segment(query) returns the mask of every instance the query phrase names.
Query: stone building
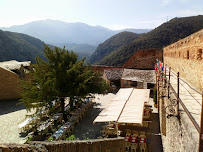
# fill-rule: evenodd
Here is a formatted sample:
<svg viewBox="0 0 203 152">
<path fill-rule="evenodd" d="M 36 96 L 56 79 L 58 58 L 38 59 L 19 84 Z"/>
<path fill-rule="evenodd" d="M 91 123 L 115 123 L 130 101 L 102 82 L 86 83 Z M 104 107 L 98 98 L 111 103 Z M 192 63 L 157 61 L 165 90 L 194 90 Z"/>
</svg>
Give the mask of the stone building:
<svg viewBox="0 0 203 152">
<path fill-rule="evenodd" d="M 19 89 L 20 80 L 22 79 L 26 79 L 25 73 L 26 75 L 26 70 L 30 65 L 31 62 L 29 61 L 24 62 L 20 62 L 13 60 L 10 61 L 0 62 L 0 100 L 11 100 L 20 98 Z"/>
<path fill-rule="evenodd" d="M 123 73 L 123 69 L 111 69 L 109 70 L 104 70 L 103 75 L 103 79 L 109 84 L 110 90 L 110 91 L 114 91 L 118 90 L 121 86 L 120 81 L 121 81 L 121 77 Z"/>
<path fill-rule="evenodd" d="M 121 79 L 121 86 L 122 88 L 131 87 L 147 89 L 153 88 L 156 82 L 155 81 L 155 71 L 153 70 L 145 70 L 129 69 L 124 69 Z"/>
</svg>

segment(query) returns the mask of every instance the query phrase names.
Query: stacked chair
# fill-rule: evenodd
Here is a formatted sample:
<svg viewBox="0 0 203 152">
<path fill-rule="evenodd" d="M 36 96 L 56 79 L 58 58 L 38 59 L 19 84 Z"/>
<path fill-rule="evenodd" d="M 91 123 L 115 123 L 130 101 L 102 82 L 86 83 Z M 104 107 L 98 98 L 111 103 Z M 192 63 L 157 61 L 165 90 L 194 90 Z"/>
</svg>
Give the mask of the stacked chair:
<svg viewBox="0 0 203 152">
<path fill-rule="evenodd" d="M 131 152 L 136 152 L 138 151 L 142 152 L 146 152 L 147 147 L 146 142 L 146 135 L 144 131 L 140 131 L 140 132 L 132 130 L 126 129 L 125 142 L 126 151 L 127 150 L 129 151 L 130 148 Z"/>
<path fill-rule="evenodd" d="M 131 141 L 130 143 L 131 139 L 131 130 L 130 129 L 126 129 L 125 142 L 125 144 L 126 150 L 130 149 L 131 145 Z"/>
</svg>

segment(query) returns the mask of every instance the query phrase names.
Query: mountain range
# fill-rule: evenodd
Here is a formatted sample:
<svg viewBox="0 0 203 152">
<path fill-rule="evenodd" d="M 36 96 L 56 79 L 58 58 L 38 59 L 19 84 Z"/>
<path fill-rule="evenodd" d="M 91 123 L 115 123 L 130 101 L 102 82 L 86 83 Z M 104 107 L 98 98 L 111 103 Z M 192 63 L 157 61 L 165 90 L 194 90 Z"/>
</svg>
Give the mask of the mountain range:
<svg viewBox="0 0 203 152">
<path fill-rule="evenodd" d="M 145 33 L 150 31 L 152 29 L 133 29 L 115 30 L 111 30 L 107 28 L 100 26 L 91 26 L 87 24 L 78 22 L 76 23 L 69 23 L 57 20 L 51 20 L 50 19 L 46 20 L 35 21 L 22 25 L 17 25 L 9 27 L 4 27 L 0 28 L 1 29 L 5 31 L 8 31 L 22 33 L 32 36 L 41 40 L 45 42 L 46 43 L 54 45 L 59 44 L 63 44 L 63 45 L 68 43 L 81 44 L 86 44 L 96 46 L 101 43 L 105 41 L 107 39 L 120 32 L 127 31 L 138 33 Z"/>
<path fill-rule="evenodd" d="M 174 18 L 169 21 L 164 23 L 158 27 L 148 33 L 142 34 L 137 37 L 137 34 L 133 33 L 135 38 L 134 40 L 127 44 L 122 42 L 123 43 L 120 43 L 122 39 L 131 39 L 133 35 L 132 34 L 127 37 L 125 36 L 127 35 L 115 35 L 114 37 L 110 38 L 103 43 L 99 45 L 94 53 L 91 57 L 90 60 L 91 64 L 97 64 L 113 66 L 122 66 L 137 50 L 141 49 L 158 48 L 162 48 L 175 42 L 190 35 L 191 34 L 196 32 L 202 29 L 203 27 L 203 15 L 197 15 L 199 16 L 186 17 L 178 18 Z M 116 43 L 120 44 L 118 48 L 112 49 Z"/>
</svg>

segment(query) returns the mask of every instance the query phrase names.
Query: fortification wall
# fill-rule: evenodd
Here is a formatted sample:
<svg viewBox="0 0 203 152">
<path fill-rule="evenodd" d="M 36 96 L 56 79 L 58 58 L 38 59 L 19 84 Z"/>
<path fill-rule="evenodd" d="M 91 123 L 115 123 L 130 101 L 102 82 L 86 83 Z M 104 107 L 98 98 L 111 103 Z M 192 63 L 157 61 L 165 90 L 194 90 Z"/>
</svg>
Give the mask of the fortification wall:
<svg viewBox="0 0 203 152">
<path fill-rule="evenodd" d="M 203 89 L 203 50 L 202 52 L 203 46 L 203 29 L 199 31 L 195 33 L 168 46 L 164 48 L 164 63 L 168 65 L 167 66 L 172 68 L 175 72 L 180 72 L 180 76 L 184 78 L 192 85 L 200 91 L 202 87 Z"/>
<path fill-rule="evenodd" d="M 133 56 L 123 65 L 123 68 L 130 68 L 147 69 L 154 69 L 154 66 L 156 62 L 156 58 L 157 59 L 162 61 L 163 57 L 163 53 L 162 49 L 147 49 L 143 50 L 137 50 Z"/>
<path fill-rule="evenodd" d="M 13 72 L 7 70 L 0 67 L 0 100 L 7 100 L 16 99 L 20 98 L 20 94 L 16 91 L 20 90 L 18 88 L 19 84 L 19 80 L 20 80 L 18 75 Z"/>
<path fill-rule="evenodd" d="M 98 71 L 102 73 L 104 72 L 104 70 L 118 69 L 122 69 L 122 67 L 106 66 L 100 65 L 92 65 L 92 67 L 94 71 Z"/>
<path fill-rule="evenodd" d="M 62 141 L 46 142 L 42 141 L 36 142 L 31 142 L 28 144 L 0 144 L 0 151 L 5 152 L 14 152 L 12 151 L 19 152 L 35 152 L 33 151 L 42 152 L 124 152 L 125 150 L 125 142 L 124 138 L 114 138 L 110 139 L 111 138 L 107 139 L 88 140 L 84 141 Z"/>
</svg>

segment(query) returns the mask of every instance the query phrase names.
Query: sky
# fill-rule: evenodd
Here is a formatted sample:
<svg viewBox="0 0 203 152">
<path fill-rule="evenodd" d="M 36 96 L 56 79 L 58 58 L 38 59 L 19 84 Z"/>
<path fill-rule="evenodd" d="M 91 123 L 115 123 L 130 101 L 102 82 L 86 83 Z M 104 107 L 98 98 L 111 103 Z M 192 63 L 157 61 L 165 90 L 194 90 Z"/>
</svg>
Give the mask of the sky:
<svg viewBox="0 0 203 152">
<path fill-rule="evenodd" d="M 147 29 L 145 28 L 152 29 L 171 19 L 175 17 L 185 17 L 190 16 L 203 15 L 203 0 L 0 0 L 0 27 L 8 27 L 14 25 L 21 25 L 32 21 L 50 19 L 58 20 L 68 22 L 82 22 L 94 26 L 103 26 L 113 30 L 117 30 L 126 28 Z"/>
</svg>

